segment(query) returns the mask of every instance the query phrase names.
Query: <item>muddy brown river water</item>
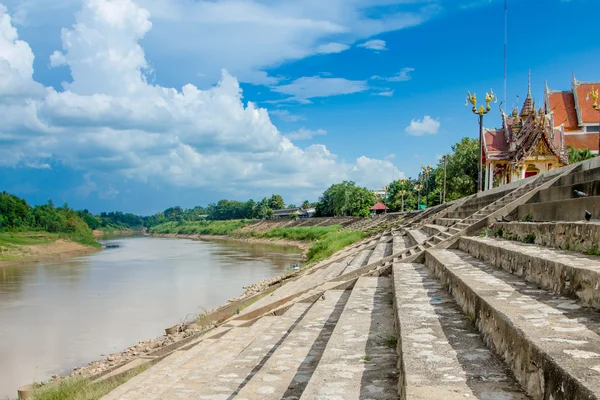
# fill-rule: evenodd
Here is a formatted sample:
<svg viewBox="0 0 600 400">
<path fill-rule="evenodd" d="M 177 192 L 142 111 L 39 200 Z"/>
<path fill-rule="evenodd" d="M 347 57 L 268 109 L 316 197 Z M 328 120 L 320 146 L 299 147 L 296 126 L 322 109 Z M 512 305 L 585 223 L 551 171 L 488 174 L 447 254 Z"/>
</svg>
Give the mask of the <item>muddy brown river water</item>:
<svg viewBox="0 0 600 400">
<path fill-rule="evenodd" d="M 0 399 L 15 398 L 17 386 L 44 380 L 55 374 L 68 374 L 73 368 L 103 357 L 109 353 L 119 351 L 142 340 L 162 335 L 165 328 L 181 321 L 189 315 L 224 304 L 227 300 L 243 293 L 242 287 L 284 272 L 287 265 L 300 261 L 300 250 L 294 247 L 229 241 L 194 241 L 190 240 L 142 237 L 131 237 L 107 241 L 120 244 L 119 248 L 107 249 L 92 255 L 54 262 L 0 268 Z"/>
</svg>

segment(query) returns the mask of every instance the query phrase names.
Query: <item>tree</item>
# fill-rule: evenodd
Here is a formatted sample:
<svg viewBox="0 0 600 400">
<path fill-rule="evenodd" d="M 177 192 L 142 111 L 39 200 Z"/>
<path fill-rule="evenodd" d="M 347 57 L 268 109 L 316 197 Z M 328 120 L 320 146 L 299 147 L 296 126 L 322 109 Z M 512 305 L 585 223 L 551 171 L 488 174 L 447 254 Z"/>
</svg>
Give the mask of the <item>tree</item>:
<svg viewBox="0 0 600 400">
<path fill-rule="evenodd" d="M 270 209 L 275 210 L 284 209 L 285 207 L 285 203 L 283 197 L 280 195 L 273 194 L 269 200 L 268 199 L 269 205 L 268 203 Z"/>
<path fill-rule="evenodd" d="M 582 161 L 595 157 L 596 155 L 592 153 L 589 149 L 585 148 L 586 149 L 577 149 L 570 145 L 567 147 L 568 151 L 568 158 L 569 164 L 573 164 Z"/>
<path fill-rule="evenodd" d="M 452 146 L 452 153 L 446 156 L 446 173 L 447 171 L 446 183 L 447 191 L 446 200 L 450 201 L 476 193 L 478 178 L 478 169 L 479 147 L 478 140 L 469 138 L 464 138 L 460 141 Z M 443 161 L 441 161 L 432 175 L 435 175 L 435 181 L 439 185 L 443 180 Z M 437 195 L 439 198 L 439 191 Z"/>
<path fill-rule="evenodd" d="M 302 203 L 301 207 L 304 209 L 312 208 L 311 207 L 311 205 L 309 201 L 307 200 L 306 200 Z"/>
<path fill-rule="evenodd" d="M 353 181 L 345 181 L 341 183 L 333 185 L 324 192 L 316 206 L 316 215 L 321 216 L 368 216 L 370 213 L 370 209 L 376 202 L 376 197 L 371 191 L 363 187 L 358 187 Z"/>
</svg>

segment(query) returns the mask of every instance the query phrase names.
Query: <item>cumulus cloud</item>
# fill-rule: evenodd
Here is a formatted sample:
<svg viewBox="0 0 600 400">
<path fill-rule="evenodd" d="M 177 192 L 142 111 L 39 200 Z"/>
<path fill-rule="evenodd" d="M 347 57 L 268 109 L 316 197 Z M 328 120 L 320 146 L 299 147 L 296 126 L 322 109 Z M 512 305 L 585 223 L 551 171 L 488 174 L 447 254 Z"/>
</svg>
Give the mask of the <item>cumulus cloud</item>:
<svg viewBox="0 0 600 400">
<path fill-rule="evenodd" d="M 304 128 L 301 128 L 296 131 L 290 133 L 286 135 L 287 138 L 291 140 L 307 140 L 319 135 L 326 135 L 327 131 L 323 129 L 312 130 Z"/>
<path fill-rule="evenodd" d="M 441 125 L 438 119 L 433 119 L 429 116 L 425 116 L 422 120 L 413 119 L 408 127 L 404 131 L 410 135 L 416 136 L 429 135 L 437 134 Z"/>
<path fill-rule="evenodd" d="M 110 182 L 100 189 L 93 178 L 102 174 L 111 178 L 185 187 L 219 188 L 226 184 L 249 190 L 253 188 L 288 188 L 291 181 L 297 189 L 320 189 L 344 179 L 352 179 L 363 185 L 378 186 L 384 183 L 381 172 L 394 166 L 389 162 L 362 157 L 353 162 L 342 161 L 324 145 L 316 144 L 303 148 L 296 146 L 290 137 L 283 136 L 273 124 L 267 111 L 250 102 L 244 104 L 238 80 L 224 69 L 218 83 L 205 91 L 189 83 L 178 89 L 151 84 L 147 78 L 149 66 L 140 42 L 152 29 L 149 12 L 131 0 L 87 0 L 76 16 L 74 25 L 61 33 L 62 49 L 52 54 L 50 64 L 67 66 L 71 71 L 72 81 L 63 85 L 63 90 L 45 88 L 32 80 L 33 54 L 27 43 L 20 41 L 5 9 L 0 10 L 0 72 L 2 93 L 29 93 L 21 100 L 0 105 L 0 115 L 6 116 L 0 129 L 0 166 L 27 166 L 40 169 L 58 162 L 86 174 L 86 183 L 81 189 L 82 194 L 96 192 L 107 199 L 119 195 Z M 365 90 L 366 82 L 314 77 L 296 81 L 278 88 L 281 92 L 303 99 Z M 312 135 L 325 132 L 317 129 Z"/>
<path fill-rule="evenodd" d="M 383 40 L 377 39 L 373 39 L 375 40 L 370 40 L 366 42 L 359 44 L 358 47 L 362 47 L 368 49 L 377 51 L 381 51 L 388 50 L 386 47 L 386 42 Z"/>
</svg>

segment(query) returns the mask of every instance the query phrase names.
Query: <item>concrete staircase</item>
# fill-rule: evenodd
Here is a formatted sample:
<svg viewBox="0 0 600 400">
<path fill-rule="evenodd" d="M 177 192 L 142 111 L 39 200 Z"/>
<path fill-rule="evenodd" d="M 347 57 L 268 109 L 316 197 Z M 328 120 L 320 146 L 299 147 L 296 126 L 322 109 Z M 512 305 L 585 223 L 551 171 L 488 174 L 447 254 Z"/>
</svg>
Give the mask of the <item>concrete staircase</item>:
<svg viewBox="0 0 600 400">
<path fill-rule="evenodd" d="M 591 195 L 597 193 L 587 179 L 595 173 L 595 167 L 585 163 L 564 168 L 519 183 L 405 218 L 405 225 L 360 241 L 325 260 L 255 303 L 190 345 L 183 347 L 104 397 L 108 400 L 165 399 L 322 399 L 509 400 L 587 400 L 600 398 L 600 227 L 600 223 L 576 221 L 522 222 L 515 219 L 527 208 L 541 210 L 554 201 L 551 193 L 565 193 L 583 181 Z M 504 215 L 513 222 L 495 222 Z M 468 236 L 487 227 L 482 235 Z"/>
</svg>

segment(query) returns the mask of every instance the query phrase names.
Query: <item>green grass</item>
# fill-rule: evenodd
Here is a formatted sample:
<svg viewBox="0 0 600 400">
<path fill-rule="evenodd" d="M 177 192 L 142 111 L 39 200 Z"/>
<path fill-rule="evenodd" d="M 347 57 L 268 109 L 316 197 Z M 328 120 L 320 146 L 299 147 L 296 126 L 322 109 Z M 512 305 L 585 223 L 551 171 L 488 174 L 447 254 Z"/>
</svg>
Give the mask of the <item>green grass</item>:
<svg viewBox="0 0 600 400">
<path fill-rule="evenodd" d="M 99 248 L 101 246 L 89 232 L 80 232 L 78 231 L 70 233 L 51 233 L 43 231 L 5 231 L 0 233 L 0 261 L 18 261 L 24 259 L 28 256 L 28 251 L 26 246 L 39 245 L 48 245 L 59 239 L 70 240 L 88 246 Z"/>
<path fill-rule="evenodd" d="M 54 234 L 45 232 L 0 232 L 0 246 L 16 246 L 31 245 L 48 244 L 58 239 L 59 238 L 58 234 Z"/>
<path fill-rule="evenodd" d="M 302 227 L 278 228 L 271 230 L 259 235 L 259 237 L 268 238 L 274 238 L 291 240 L 302 241 L 313 241 L 318 240 L 333 232 L 336 232 L 343 227 L 340 225 L 332 225 L 330 226 L 316 226 Z"/>
<path fill-rule="evenodd" d="M 368 235 L 363 232 L 359 231 L 344 231 L 340 232 L 332 232 L 328 234 L 321 240 L 314 244 L 307 252 L 307 262 L 318 262 L 328 257 L 338 251 L 366 237 Z"/>
<path fill-rule="evenodd" d="M 99 399 L 114 389 L 148 368 L 150 364 L 145 364 L 128 372 L 122 376 L 118 376 L 96 383 L 87 378 L 68 378 L 44 386 L 34 392 L 33 396 L 33 400 L 95 400 Z"/>
<path fill-rule="evenodd" d="M 157 225 L 149 229 L 149 233 L 154 234 L 186 234 L 190 235 L 194 234 L 203 235 L 229 235 L 235 230 L 245 226 L 252 221 L 250 220 L 230 220 L 226 221 L 212 221 L 180 222 L 169 222 Z"/>
</svg>

